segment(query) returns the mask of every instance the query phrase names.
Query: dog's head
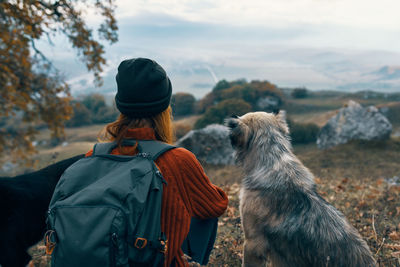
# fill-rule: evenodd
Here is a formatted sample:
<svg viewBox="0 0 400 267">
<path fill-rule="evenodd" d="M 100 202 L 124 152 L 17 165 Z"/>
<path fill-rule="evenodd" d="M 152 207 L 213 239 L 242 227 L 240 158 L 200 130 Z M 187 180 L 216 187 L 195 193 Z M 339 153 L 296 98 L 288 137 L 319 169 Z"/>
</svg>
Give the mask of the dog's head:
<svg viewBox="0 0 400 267">
<path fill-rule="evenodd" d="M 273 142 L 280 138 L 285 138 L 286 140 L 289 133 L 288 125 L 287 125 L 284 111 L 274 113 L 258 112 L 248 113 L 240 117 L 233 116 L 225 121 L 225 125 L 230 128 L 230 138 L 232 146 L 237 150 L 242 152 L 247 151 L 249 147 L 265 145 L 266 143 Z"/>
</svg>

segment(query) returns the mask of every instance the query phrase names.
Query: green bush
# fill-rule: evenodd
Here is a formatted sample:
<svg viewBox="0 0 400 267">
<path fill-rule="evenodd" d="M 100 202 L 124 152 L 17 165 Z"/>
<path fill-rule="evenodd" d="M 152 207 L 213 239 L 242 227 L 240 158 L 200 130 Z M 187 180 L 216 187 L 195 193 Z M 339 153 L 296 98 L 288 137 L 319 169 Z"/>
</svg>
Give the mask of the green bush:
<svg viewBox="0 0 400 267">
<path fill-rule="evenodd" d="M 92 124 L 92 114 L 91 112 L 86 106 L 79 102 L 74 102 L 76 103 L 72 103 L 73 113 L 73 114 L 70 120 L 66 121 L 65 125 L 67 126 L 65 127 L 75 127 L 86 126 Z"/>
<path fill-rule="evenodd" d="M 257 104 L 260 99 L 266 97 L 273 97 L 277 99 L 278 103 L 277 109 L 283 104 L 283 95 L 281 91 L 274 85 L 266 81 L 253 81 L 249 83 L 236 84 L 227 89 L 220 91 L 218 95 L 216 96 L 216 100 L 220 101 L 228 99 L 242 99 L 248 103 L 252 104 L 253 110 L 257 110 L 258 108 Z"/>
<path fill-rule="evenodd" d="M 86 95 L 80 102 L 75 100 L 72 106 L 73 108 L 73 114 L 70 120 L 67 121 L 65 125 L 68 127 L 77 127 L 84 126 L 92 124 L 98 124 L 109 123 L 115 120 L 119 113 L 115 106 L 107 106 L 103 95 L 97 94 Z"/>
<path fill-rule="evenodd" d="M 216 123 L 223 124 L 224 119 L 232 115 L 237 115 L 239 116 L 251 111 L 251 105 L 243 100 L 241 99 L 229 99 L 223 101 L 212 107 L 208 109 L 204 115 L 199 119 L 196 122 L 194 126 L 195 129 L 203 128 L 210 124 Z"/>
<path fill-rule="evenodd" d="M 88 94 L 81 102 L 82 104 L 86 106 L 86 108 L 92 112 L 93 114 L 97 114 L 100 110 L 101 108 L 106 107 L 106 103 L 103 95 L 99 94 Z"/>
<path fill-rule="evenodd" d="M 293 144 L 303 144 L 313 142 L 315 142 L 317 138 L 318 133 L 320 129 L 316 124 L 310 123 L 305 124 L 301 123 L 294 122 L 293 120 L 288 119 L 287 122 L 289 127 L 291 139 Z"/>
<path fill-rule="evenodd" d="M 215 104 L 216 104 L 216 96 L 214 92 L 209 92 L 211 93 L 206 94 L 203 98 L 196 102 L 195 105 L 194 109 L 196 114 L 202 114 L 206 112 L 206 110 Z"/>
<path fill-rule="evenodd" d="M 398 103 L 394 103 L 388 106 L 389 108 L 389 112 L 388 110 L 387 116 L 388 120 L 395 126 L 400 126 L 400 102 L 396 102 Z"/>
<path fill-rule="evenodd" d="M 306 98 L 308 95 L 308 90 L 305 88 L 296 88 L 292 91 L 291 96 L 294 98 Z"/>
<path fill-rule="evenodd" d="M 212 91 L 214 92 L 223 90 L 231 87 L 231 83 L 223 79 L 223 80 L 220 81 L 213 87 Z"/>
<path fill-rule="evenodd" d="M 178 116 L 189 115 L 193 114 L 194 110 L 195 98 L 194 96 L 188 93 L 177 93 L 171 96 L 171 104 L 173 112 L 173 115 Z"/>
<path fill-rule="evenodd" d="M 232 99 L 241 99 L 250 104 L 253 110 L 258 110 L 262 109 L 266 111 L 270 111 L 258 106 L 258 102 L 264 98 L 269 97 L 275 98 L 277 102 L 277 106 L 273 108 L 280 108 L 284 102 L 284 96 L 281 90 L 279 89 L 273 84 L 267 81 L 254 81 L 248 82 L 243 79 L 229 82 L 222 80 L 216 84 L 212 91 L 196 103 L 195 109 L 196 113 L 201 114 L 207 111 L 211 107 L 225 100 Z"/>
</svg>

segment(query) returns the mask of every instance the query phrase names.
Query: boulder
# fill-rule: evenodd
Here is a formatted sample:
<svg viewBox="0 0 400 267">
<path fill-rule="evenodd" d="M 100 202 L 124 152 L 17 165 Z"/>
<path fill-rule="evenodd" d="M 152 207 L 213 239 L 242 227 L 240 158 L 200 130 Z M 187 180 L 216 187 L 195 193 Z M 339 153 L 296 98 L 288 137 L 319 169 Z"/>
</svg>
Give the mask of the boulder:
<svg viewBox="0 0 400 267">
<path fill-rule="evenodd" d="M 346 143 L 351 140 L 383 140 L 389 138 L 392 130 L 392 125 L 384 115 L 378 111 L 376 107 L 372 106 L 364 108 L 357 102 L 350 100 L 346 107 L 341 108 L 336 115 L 329 120 L 326 125 L 322 127 L 317 139 L 317 146 L 322 149 L 323 149 Z"/>
<path fill-rule="evenodd" d="M 234 151 L 230 143 L 229 135 L 229 131 L 228 127 L 221 125 L 217 124 L 213 124 L 202 129 L 196 130 L 192 130 L 180 139 L 177 141 L 176 145 L 187 149 L 196 155 L 197 158 L 202 162 L 210 164 L 219 165 L 234 165 Z"/>
</svg>

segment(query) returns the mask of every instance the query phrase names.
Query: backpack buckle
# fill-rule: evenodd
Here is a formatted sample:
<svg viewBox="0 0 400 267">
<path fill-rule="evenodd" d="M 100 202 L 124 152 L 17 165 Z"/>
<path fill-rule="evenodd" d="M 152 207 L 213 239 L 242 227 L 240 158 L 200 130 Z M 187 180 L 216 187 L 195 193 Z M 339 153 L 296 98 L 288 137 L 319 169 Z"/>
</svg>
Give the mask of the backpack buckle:
<svg viewBox="0 0 400 267">
<path fill-rule="evenodd" d="M 52 255 L 52 254 L 57 242 L 56 239 L 56 232 L 53 230 L 48 230 L 45 234 L 45 239 L 46 255 Z"/>
<path fill-rule="evenodd" d="M 168 249 L 168 240 L 160 240 L 160 245 L 161 243 L 160 249 L 159 251 L 164 254 L 166 254 Z"/>
<path fill-rule="evenodd" d="M 146 247 L 147 243 L 148 242 L 146 238 L 142 238 L 138 237 L 139 238 L 136 238 L 134 245 L 135 247 L 139 249 L 144 249 L 142 248 Z"/>
</svg>

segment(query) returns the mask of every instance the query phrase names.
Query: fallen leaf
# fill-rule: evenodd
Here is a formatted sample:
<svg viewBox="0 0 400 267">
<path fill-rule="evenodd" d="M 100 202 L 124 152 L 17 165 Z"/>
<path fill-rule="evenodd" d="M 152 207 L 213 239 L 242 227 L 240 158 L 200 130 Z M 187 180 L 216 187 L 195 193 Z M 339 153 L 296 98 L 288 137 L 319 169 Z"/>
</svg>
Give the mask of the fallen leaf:
<svg viewBox="0 0 400 267">
<path fill-rule="evenodd" d="M 392 256 L 398 258 L 396 257 L 400 257 L 400 251 L 396 251 L 398 252 L 394 252 L 393 251 Z"/>
<path fill-rule="evenodd" d="M 390 249 L 395 250 L 396 250 L 400 251 L 400 244 L 387 244 L 384 246 Z"/>
<path fill-rule="evenodd" d="M 400 233 L 399 233 L 395 231 L 391 232 L 389 235 L 390 239 L 395 240 L 400 240 Z"/>
</svg>

